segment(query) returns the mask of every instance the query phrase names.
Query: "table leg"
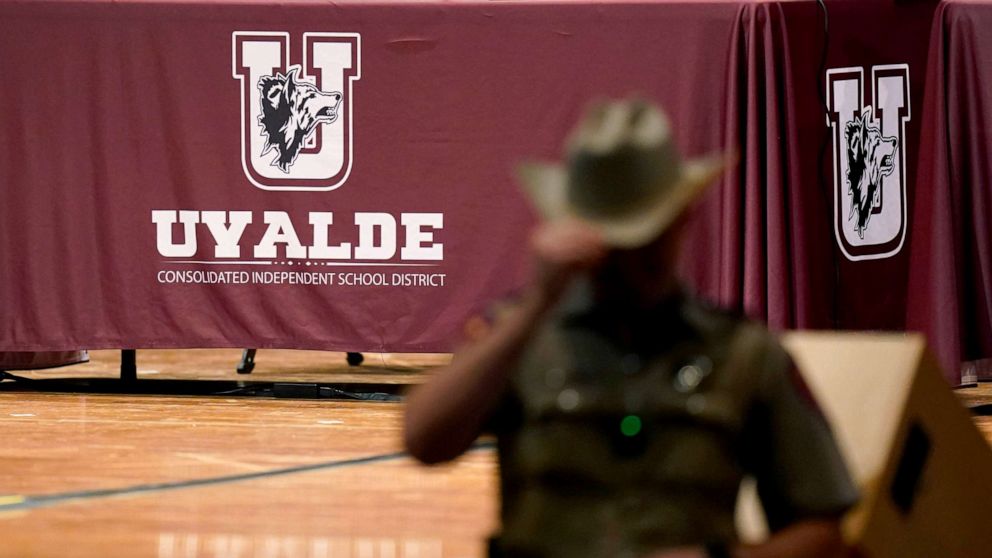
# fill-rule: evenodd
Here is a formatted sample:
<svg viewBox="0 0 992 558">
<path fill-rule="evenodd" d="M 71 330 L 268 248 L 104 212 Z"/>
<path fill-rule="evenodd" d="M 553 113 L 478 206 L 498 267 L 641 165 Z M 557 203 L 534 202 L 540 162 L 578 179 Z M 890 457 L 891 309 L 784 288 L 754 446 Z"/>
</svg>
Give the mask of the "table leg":
<svg viewBox="0 0 992 558">
<path fill-rule="evenodd" d="M 121 354 L 120 377 L 121 381 L 131 382 L 137 380 L 136 367 L 136 350 L 132 349 L 122 349 Z"/>
</svg>

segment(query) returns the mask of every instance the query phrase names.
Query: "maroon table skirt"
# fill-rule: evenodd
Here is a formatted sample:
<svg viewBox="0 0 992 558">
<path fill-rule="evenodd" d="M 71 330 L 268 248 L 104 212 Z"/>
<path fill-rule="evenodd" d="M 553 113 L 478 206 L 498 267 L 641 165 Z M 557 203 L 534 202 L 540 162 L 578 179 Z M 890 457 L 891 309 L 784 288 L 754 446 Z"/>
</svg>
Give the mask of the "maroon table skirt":
<svg viewBox="0 0 992 558">
<path fill-rule="evenodd" d="M 908 308 L 908 327 L 925 331 L 944 368 L 952 368 L 964 361 L 968 376 L 963 381 L 992 380 L 992 280 L 992 113 L 992 0 L 950 0 L 942 3 L 934 20 L 930 43 L 930 55 L 921 151 L 928 156 L 920 158 L 915 214 L 916 225 L 912 247 L 910 289 L 915 296 Z"/>
</svg>

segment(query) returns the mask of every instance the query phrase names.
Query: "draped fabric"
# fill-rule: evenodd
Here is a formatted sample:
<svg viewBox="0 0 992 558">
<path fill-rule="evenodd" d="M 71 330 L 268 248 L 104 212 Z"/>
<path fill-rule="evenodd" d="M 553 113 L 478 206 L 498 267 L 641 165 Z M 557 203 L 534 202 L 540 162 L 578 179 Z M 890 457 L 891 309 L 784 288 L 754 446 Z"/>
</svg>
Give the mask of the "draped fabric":
<svg viewBox="0 0 992 558">
<path fill-rule="evenodd" d="M 936 355 L 946 371 L 957 371 L 962 362 L 980 361 L 992 358 L 992 180 L 992 163 L 989 148 L 992 143 L 992 38 L 987 31 L 992 28 L 992 1 L 953 1 L 942 3 L 934 20 L 930 43 L 930 55 L 921 150 L 928 156 L 921 157 L 911 255 L 909 289 L 916 297 L 907 307 L 908 327 L 925 332 Z M 988 377 L 988 364 L 976 363 L 970 367 L 974 372 L 964 381 L 973 381 L 980 376 Z"/>
<path fill-rule="evenodd" d="M 815 4 L 758 3 L 741 5 L 731 45 L 731 63 L 726 80 L 728 87 L 728 117 L 725 123 L 727 149 L 738 151 L 740 164 L 701 206 L 682 267 L 703 296 L 766 322 L 775 329 L 834 327 L 830 302 L 817 294 L 830 291 L 830 276 L 816 271 L 833 267 L 829 236 L 815 233 L 819 229 L 829 231 L 830 221 L 819 211 L 830 206 L 829 192 L 823 192 L 818 179 L 817 148 L 826 136 L 821 124 L 823 109 L 817 105 L 818 60 L 824 45 L 822 16 Z M 707 239 L 714 244 L 707 246 L 700 239 Z M 797 98 L 799 91 L 809 99 Z"/>
<path fill-rule="evenodd" d="M 734 34 L 728 78 L 727 145 L 738 145 L 741 167 L 704 202 L 695 226 L 698 236 L 714 242 L 708 246 L 697 239 L 687 251 L 683 268 L 702 294 L 779 329 L 905 330 L 905 310 L 916 295 L 908 289 L 909 250 L 905 246 L 890 257 L 853 261 L 839 249 L 834 221 L 836 190 L 847 196 L 846 176 L 835 176 L 836 156 L 827 119 L 826 72 L 838 68 L 857 68 L 865 72 L 864 104 L 873 103 L 869 78 L 873 68 L 903 64 L 908 67 L 908 91 L 913 113 L 906 126 L 905 151 L 908 205 L 913 205 L 913 178 L 921 159 L 919 110 L 924 101 L 928 32 L 935 3 L 920 2 L 906 6 L 871 1 L 851 3 L 827 2 L 829 20 L 815 2 L 765 2 L 742 4 Z M 916 216 L 908 216 L 908 231 L 914 231 Z"/>
</svg>

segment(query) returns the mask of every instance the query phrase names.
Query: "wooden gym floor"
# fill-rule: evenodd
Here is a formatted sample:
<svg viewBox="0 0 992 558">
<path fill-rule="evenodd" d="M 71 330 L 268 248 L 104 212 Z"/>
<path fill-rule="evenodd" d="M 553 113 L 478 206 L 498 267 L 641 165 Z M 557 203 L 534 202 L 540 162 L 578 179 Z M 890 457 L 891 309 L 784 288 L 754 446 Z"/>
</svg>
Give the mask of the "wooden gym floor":
<svg viewBox="0 0 992 558">
<path fill-rule="evenodd" d="M 222 396 L 201 397 L 0 392 L 0 556 L 211 558 L 398 558 L 483 557 L 484 537 L 495 528 L 496 478 L 493 452 L 485 443 L 452 465 L 425 469 L 401 454 L 402 407 L 399 403 L 282 399 Z M 425 372 L 448 361 L 446 355 L 370 355 L 360 368 L 348 368 L 343 353 L 259 350 L 254 373 L 247 378 L 233 373 L 239 350 L 149 350 L 138 352 L 138 379 L 192 379 L 322 382 L 362 381 L 385 384 L 412 384 L 423 380 Z M 88 364 L 17 375 L 35 378 L 117 376 L 119 351 L 94 351 Z M 992 402 L 992 384 L 958 392 L 969 405 Z M 975 419 L 992 442 L 992 417 Z"/>
</svg>

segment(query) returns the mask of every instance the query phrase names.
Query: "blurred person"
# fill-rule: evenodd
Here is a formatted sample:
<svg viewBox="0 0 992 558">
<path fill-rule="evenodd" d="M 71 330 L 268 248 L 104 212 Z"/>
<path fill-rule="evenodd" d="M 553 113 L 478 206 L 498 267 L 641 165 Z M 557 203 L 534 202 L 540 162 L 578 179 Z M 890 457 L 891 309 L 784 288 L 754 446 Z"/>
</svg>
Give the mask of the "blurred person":
<svg viewBox="0 0 992 558">
<path fill-rule="evenodd" d="M 497 435 L 501 492 L 501 532 L 491 540 L 490 555 L 535 558 L 555 557 L 750 558 L 839 556 L 845 552 L 838 520 L 858 497 L 825 420 L 783 348 L 764 327 L 702 303 L 686 293 L 675 272 L 691 204 L 718 177 L 729 158 L 721 155 L 683 162 L 675 149 L 664 112 L 639 100 L 598 104 L 585 115 L 567 144 L 568 166 L 528 164 L 520 172 L 528 192 L 544 219 L 530 237 L 535 273 L 519 300 L 499 313 L 488 330 L 475 321 L 470 341 L 445 368 L 407 397 L 405 442 L 411 455 L 428 464 L 457 458 L 484 431 Z M 733 511 L 743 476 L 754 476 L 772 534 L 765 544 L 745 545 L 737 543 Z"/>
</svg>

